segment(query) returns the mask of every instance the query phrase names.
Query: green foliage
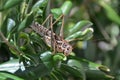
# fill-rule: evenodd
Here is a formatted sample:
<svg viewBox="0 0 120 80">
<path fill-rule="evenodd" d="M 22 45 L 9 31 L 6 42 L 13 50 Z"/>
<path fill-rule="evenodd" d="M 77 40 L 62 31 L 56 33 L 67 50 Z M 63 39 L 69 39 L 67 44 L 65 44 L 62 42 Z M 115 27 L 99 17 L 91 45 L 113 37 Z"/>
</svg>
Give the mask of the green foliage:
<svg viewBox="0 0 120 80">
<path fill-rule="evenodd" d="M 108 18 L 114 22 L 120 25 L 120 18 L 118 14 L 117 15 L 116 11 L 113 10 L 112 7 L 103 1 L 100 1 L 99 3 L 104 9 Z M 112 16 L 111 17 L 111 15 L 112 15 Z"/>
<path fill-rule="evenodd" d="M 85 55 L 85 57 L 81 57 L 78 53 L 82 53 L 79 48 L 79 46 L 81 46 L 80 42 L 81 40 L 83 44 L 86 40 L 88 40 L 92 37 L 97 35 L 93 35 L 93 28 L 89 28 L 93 25 L 98 26 L 99 22 L 97 22 L 96 18 L 93 17 L 96 15 L 91 14 L 91 11 L 97 15 L 99 15 L 102 23 L 102 19 L 104 20 L 105 17 L 100 17 L 104 14 L 100 12 L 95 13 L 94 8 L 92 9 L 88 9 L 91 8 L 88 3 L 94 3 L 99 7 L 103 7 L 103 10 L 107 11 L 106 12 L 107 17 L 108 17 L 106 21 L 103 21 L 105 26 L 111 21 L 115 22 L 118 27 L 119 23 L 119 18 L 117 12 L 112 9 L 110 5 L 106 5 L 104 2 L 104 4 L 98 1 L 93 1 L 82 2 L 81 0 L 80 4 L 76 1 L 65 1 L 61 0 L 61 1 L 57 0 L 52 2 L 53 1 L 45 0 L 0 0 L 0 54 L 3 60 L 0 61 L 0 79 L 3 80 L 9 79 L 22 80 L 77 80 L 110 80 L 114 79 L 114 77 L 110 75 L 115 73 L 114 72 L 114 70 L 116 70 L 116 67 L 119 71 L 117 64 L 119 63 L 119 40 L 117 44 L 117 37 L 119 33 L 119 30 L 115 33 L 113 28 L 109 28 L 111 29 L 109 33 L 110 37 L 106 37 L 105 33 L 100 30 L 104 37 L 110 42 L 109 44 L 111 48 L 117 47 L 116 51 L 114 50 L 116 54 L 114 58 L 116 60 L 109 62 L 112 58 L 109 54 L 105 55 L 104 53 L 104 56 L 105 60 L 100 60 L 102 64 L 95 63 L 90 60 L 95 61 L 99 61 L 99 59 L 95 59 L 95 54 L 96 56 L 103 55 L 96 52 L 98 54 L 91 53 L 91 50 L 96 49 L 95 46 L 89 47 L 89 42 L 88 45 L 88 49 L 84 47 L 82 47 L 85 52 L 86 53 L 81 55 Z M 72 53 L 68 56 L 66 56 L 62 53 L 57 53 L 53 54 L 53 49 L 45 44 L 43 37 L 35 33 L 30 27 L 31 23 L 34 21 L 36 21 L 42 24 L 50 12 L 53 15 L 54 21 L 58 19 L 59 16 L 63 14 L 65 16 L 64 33 L 64 39 L 68 41 L 71 41 L 70 44 L 75 47 Z M 53 27 L 54 32 L 56 32 L 56 34 L 59 34 L 61 22 L 62 20 L 61 18 Z M 49 20 L 44 26 L 49 28 Z M 49 4 L 53 4 L 53 8 L 49 8 Z M 120 28 L 116 27 L 115 30 L 119 29 Z M 95 29 L 94 28 L 95 34 L 97 29 Z M 111 66 L 113 62 L 114 66 L 110 67 Z M 110 72 L 110 68 L 113 72 L 111 73 Z M 86 2 L 86 6 L 81 5 L 85 4 Z M 107 52 L 107 50 L 106 50 L 102 52 Z M 107 65 L 109 67 L 107 67 L 103 65 Z M 114 15 L 113 17 L 109 15 Z M 78 6 L 78 4 L 80 5 L 82 6 Z M 114 25 L 112 26 L 110 27 L 114 27 Z M 119 74 L 117 77 L 119 78 Z M 86 13 L 87 11 L 88 10 L 88 13 Z M 80 16 L 83 15 L 83 17 Z M 85 20 L 80 20 L 83 19 Z M 93 58 L 94 55 L 94 60 Z"/>
<path fill-rule="evenodd" d="M 10 73 L 4 72 L 0 72 L 0 79 L 3 80 L 11 79 L 18 80 L 25 80 L 23 79 L 18 77 Z"/>
<path fill-rule="evenodd" d="M 0 10 L 1 11 L 9 9 L 17 5 L 18 4 L 19 4 L 24 0 L 13 0 L 15 1 L 11 0 L 7 0 L 9 1 L 6 1 L 4 5 Z M 1 0 L 1 2 L 2 2 L 2 1 Z"/>
</svg>

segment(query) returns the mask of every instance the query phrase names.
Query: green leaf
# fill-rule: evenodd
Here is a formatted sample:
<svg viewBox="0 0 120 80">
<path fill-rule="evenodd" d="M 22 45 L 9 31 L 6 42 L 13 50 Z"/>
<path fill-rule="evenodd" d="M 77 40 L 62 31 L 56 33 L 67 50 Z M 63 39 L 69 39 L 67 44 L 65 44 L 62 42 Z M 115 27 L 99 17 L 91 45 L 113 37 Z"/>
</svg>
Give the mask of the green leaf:
<svg viewBox="0 0 120 80">
<path fill-rule="evenodd" d="M 28 34 L 23 32 L 21 32 L 18 37 L 18 41 L 17 39 L 18 43 L 18 46 L 20 46 L 20 50 L 21 50 L 27 54 L 31 54 L 35 53 L 35 51 L 31 44 L 30 43 L 30 39 Z"/>
<path fill-rule="evenodd" d="M 47 48 L 48 50 L 49 48 L 45 43 L 42 38 L 42 37 L 34 33 L 32 33 L 30 37 L 30 39 L 33 43 L 35 51 L 40 52 L 45 52 Z M 39 48 L 39 50 L 36 49 Z"/>
<path fill-rule="evenodd" d="M 24 45 L 28 44 L 30 42 L 29 35 L 27 33 L 23 32 L 21 32 L 18 37 L 18 42 L 20 39 L 24 39 L 23 43 L 24 41 Z"/>
<path fill-rule="evenodd" d="M 62 13 L 65 15 L 67 15 L 70 11 L 72 7 L 72 2 L 70 1 L 65 1 L 63 5 L 61 7 Z"/>
<path fill-rule="evenodd" d="M 87 70 L 86 73 L 87 78 L 91 80 L 94 80 L 92 79 L 97 80 L 113 80 L 115 78 L 112 76 L 108 75 L 103 72 L 96 70 Z"/>
<path fill-rule="evenodd" d="M 25 70 L 21 70 L 19 69 L 15 74 L 25 79 L 26 80 L 30 80 L 28 79 L 33 80 L 35 80 L 39 78 L 40 77 L 50 74 L 51 70 L 48 69 L 43 63 L 39 63 L 39 64 L 32 66 L 33 65 L 26 67 L 26 69 Z"/>
<path fill-rule="evenodd" d="M 92 38 L 93 36 L 93 28 L 88 28 L 83 31 L 81 36 L 79 36 L 79 39 L 82 40 L 88 40 Z"/>
<path fill-rule="evenodd" d="M 32 12 L 26 15 L 26 16 L 19 25 L 17 30 L 18 32 L 22 30 L 27 27 L 29 27 L 29 26 L 32 22 L 33 21 L 33 17 Z"/>
<path fill-rule="evenodd" d="M 20 24 L 18 27 L 18 31 L 17 29 L 18 32 L 25 28 L 26 27 L 26 23 L 28 19 L 28 17 L 26 17 Z"/>
<path fill-rule="evenodd" d="M 77 57 L 73 57 L 73 56 L 69 59 L 74 59 L 80 62 L 85 70 L 102 70 L 102 72 L 104 68 L 104 71 L 109 72 L 111 70 L 109 68 L 100 64 L 94 63 L 88 60 L 79 58 Z"/>
<path fill-rule="evenodd" d="M 47 51 L 43 53 L 42 52 L 41 57 L 42 61 L 44 62 L 48 61 L 52 59 L 52 53 L 49 51 Z"/>
<path fill-rule="evenodd" d="M 54 65 L 52 64 L 54 64 L 53 61 L 53 57 L 51 52 L 49 51 L 45 51 L 47 52 L 42 53 L 40 57 L 41 58 L 43 62 L 46 66 L 48 69 L 52 69 Z"/>
<path fill-rule="evenodd" d="M 61 14 L 62 16 L 62 10 L 59 8 L 53 8 L 55 9 L 51 9 L 52 14 L 53 14 L 55 19 L 57 19 Z"/>
<path fill-rule="evenodd" d="M 18 70 L 20 66 L 19 61 L 18 59 L 12 59 L 14 60 L 10 60 L 4 63 L 0 64 L 0 71 L 5 71 L 13 73 Z M 14 69 L 13 70 L 13 68 L 14 68 Z"/>
<path fill-rule="evenodd" d="M 79 70 L 76 68 L 74 68 L 65 64 L 61 64 L 61 70 L 63 70 L 65 72 L 66 71 L 72 75 L 76 77 L 80 80 L 84 80 L 83 75 L 84 73 Z"/>
<path fill-rule="evenodd" d="M 72 67 L 76 69 L 81 72 L 81 75 L 80 75 L 82 78 L 82 80 L 86 80 L 85 72 L 84 71 L 83 67 L 80 62 L 74 59 L 69 59 L 71 60 L 68 60 L 67 64 Z"/>
<path fill-rule="evenodd" d="M 21 78 L 16 76 L 13 74 L 5 72 L 0 72 L 0 80 L 25 80 Z"/>
<path fill-rule="evenodd" d="M 25 79 L 26 80 L 30 80 L 28 79 L 33 80 L 38 79 L 40 77 L 50 74 L 50 73 L 52 69 L 48 67 L 50 66 L 45 64 L 47 63 L 45 62 L 41 59 L 41 58 L 40 54 L 29 54 L 31 55 L 27 54 L 29 55 L 25 55 L 31 59 L 28 60 L 22 57 L 21 60 L 23 63 L 25 68 L 23 68 L 23 67 L 16 71 L 15 74 Z M 47 61 L 50 62 L 50 61 L 51 60 Z"/>
<path fill-rule="evenodd" d="M 47 5 L 48 1 L 49 0 L 39 0 L 33 5 L 32 10 L 37 10 L 41 7 L 45 7 Z"/>
<path fill-rule="evenodd" d="M 78 38 L 78 36 L 82 35 L 82 31 L 79 31 L 67 37 L 66 40 L 72 40 L 76 38 Z"/>
<path fill-rule="evenodd" d="M 103 0 L 99 1 L 99 3 L 104 9 L 108 18 L 112 21 L 120 25 L 120 17 L 114 9 L 109 5 L 103 1 L 101 1 Z"/>
<path fill-rule="evenodd" d="M 62 53 L 57 53 L 57 54 L 53 56 L 53 60 L 56 62 L 57 61 L 65 61 L 67 59 L 65 55 Z"/>
<path fill-rule="evenodd" d="M 7 1 L 4 5 L 2 9 L 0 9 L 0 11 L 8 9 L 13 7 L 21 3 L 23 0 L 7 0 Z"/>
<path fill-rule="evenodd" d="M 15 25 L 15 21 L 9 18 L 7 24 L 7 33 L 9 34 L 11 30 L 12 30 Z"/>
<path fill-rule="evenodd" d="M 84 29 L 89 27 L 93 25 L 93 23 L 90 23 L 92 22 L 85 20 L 81 20 L 83 21 L 80 21 L 74 26 L 69 30 L 69 34 L 72 34 L 76 32 L 81 30 L 82 31 Z"/>
<path fill-rule="evenodd" d="M 81 68 L 85 69 L 82 71 L 85 71 L 86 75 L 86 78 L 91 79 L 101 80 L 102 79 L 109 79 L 107 80 L 111 79 L 115 78 L 114 77 L 110 75 L 106 74 L 106 73 L 110 72 L 110 69 L 105 66 L 102 66 L 104 65 L 94 63 L 85 59 L 83 59 L 75 57 L 71 57 L 69 62 L 69 59 L 68 61 L 68 65 L 78 68 L 79 71 L 79 67 L 81 70 Z M 82 68 L 81 66 L 82 64 Z M 94 76 L 95 75 L 97 76 Z"/>
<path fill-rule="evenodd" d="M 54 69 L 56 70 L 52 71 L 51 75 L 49 76 L 53 78 L 50 80 L 65 80 L 65 79 L 61 73 L 60 74 L 59 70 Z"/>
<path fill-rule="evenodd" d="M 66 40 L 70 41 L 79 40 L 86 40 L 90 39 L 93 35 L 93 29 L 92 28 L 88 28 L 83 31 L 79 31 L 67 37 Z"/>
</svg>

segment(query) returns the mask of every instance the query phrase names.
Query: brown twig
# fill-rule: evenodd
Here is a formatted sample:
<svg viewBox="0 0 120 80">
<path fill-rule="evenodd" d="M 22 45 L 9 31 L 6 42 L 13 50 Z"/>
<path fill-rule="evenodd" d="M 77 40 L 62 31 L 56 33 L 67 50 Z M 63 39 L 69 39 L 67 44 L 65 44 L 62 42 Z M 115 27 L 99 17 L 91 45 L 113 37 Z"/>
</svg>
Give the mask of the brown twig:
<svg viewBox="0 0 120 80">
<path fill-rule="evenodd" d="M 18 53 L 18 55 L 19 55 L 23 54 L 17 49 L 16 48 L 16 47 L 10 44 L 1 31 L 0 32 L 0 36 L 3 40 L 6 45 L 10 48 Z"/>
</svg>

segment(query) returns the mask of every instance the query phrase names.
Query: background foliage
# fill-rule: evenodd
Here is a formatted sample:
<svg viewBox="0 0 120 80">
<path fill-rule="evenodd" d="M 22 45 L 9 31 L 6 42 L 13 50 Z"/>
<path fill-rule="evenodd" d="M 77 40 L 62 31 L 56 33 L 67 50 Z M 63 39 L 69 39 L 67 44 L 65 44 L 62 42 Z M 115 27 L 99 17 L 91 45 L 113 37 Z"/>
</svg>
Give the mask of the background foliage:
<svg viewBox="0 0 120 80">
<path fill-rule="evenodd" d="M 71 0 L 67 1 L 63 0 L 0 0 L 0 64 L 0 79 L 3 80 L 9 79 L 22 80 L 29 80 L 27 79 L 36 80 L 120 80 L 120 71 L 119 67 L 120 61 L 119 55 L 120 57 L 119 49 L 120 45 L 119 40 L 119 34 L 120 18 L 119 16 L 120 10 L 119 8 L 120 4 L 119 0 Z M 29 27 L 33 21 L 38 21 L 41 25 L 49 14 L 53 14 L 55 21 L 61 14 L 65 14 L 64 35 L 64 39 L 68 40 L 79 39 L 70 43 L 73 47 L 73 51 L 70 56 L 66 56 L 61 53 L 57 53 L 54 55 L 52 55 L 52 49 L 47 46 L 44 42 L 41 36 L 40 36 L 33 31 Z M 61 20 L 54 26 L 54 32 L 59 35 Z M 49 21 L 44 25 L 49 27 Z M 94 29 L 94 34 L 92 29 L 92 28 Z"/>
</svg>

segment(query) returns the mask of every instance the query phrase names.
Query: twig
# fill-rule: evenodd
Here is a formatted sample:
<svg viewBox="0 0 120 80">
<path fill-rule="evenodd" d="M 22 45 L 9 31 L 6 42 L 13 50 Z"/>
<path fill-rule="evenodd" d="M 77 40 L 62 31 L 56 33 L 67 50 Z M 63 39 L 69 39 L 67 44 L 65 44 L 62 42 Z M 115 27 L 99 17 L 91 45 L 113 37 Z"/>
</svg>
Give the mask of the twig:
<svg viewBox="0 0 120 80">
<path fill-rule="evenodd" d="M 23 54 L 18 50 L 17 51 L 16 47 L 10 44 L 1 31 L 0 32 L 0 36 L 3 40 L 6 45 L 10 48 L 18 53 L 18 55 L 19 55 Z"/>
</svg>

